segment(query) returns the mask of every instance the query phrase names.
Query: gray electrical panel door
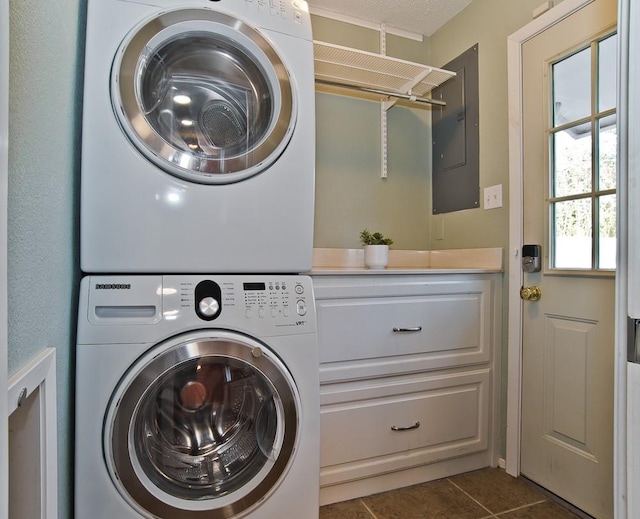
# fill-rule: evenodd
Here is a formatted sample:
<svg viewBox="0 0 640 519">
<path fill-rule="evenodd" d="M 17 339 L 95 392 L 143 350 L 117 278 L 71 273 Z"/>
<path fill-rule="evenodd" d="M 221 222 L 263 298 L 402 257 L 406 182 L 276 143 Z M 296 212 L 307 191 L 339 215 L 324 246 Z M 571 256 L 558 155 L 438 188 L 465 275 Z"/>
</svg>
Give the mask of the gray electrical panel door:
<svg viewBox="0 0 640 519">
<path fill-rule="evenodd" d="M 478 46 L 477 44 L 441 68 L 456 72 L 456 76 L 450 79 L 432 91 L 432 98 L 446 102 L 446 107 L 434 106 L 432 113 L 432 202 L 433 214 L 444 213 L 479 207 L 479 107 L 478 84 Z"/>
</svg>

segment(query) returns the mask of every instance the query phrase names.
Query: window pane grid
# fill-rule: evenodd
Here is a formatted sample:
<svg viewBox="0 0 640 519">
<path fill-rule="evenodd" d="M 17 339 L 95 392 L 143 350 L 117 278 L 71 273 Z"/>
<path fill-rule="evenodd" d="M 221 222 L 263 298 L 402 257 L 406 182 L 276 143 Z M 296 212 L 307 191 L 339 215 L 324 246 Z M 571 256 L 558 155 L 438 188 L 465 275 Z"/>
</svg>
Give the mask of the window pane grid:
<svg viewBox="0 0 640 519">
<path fill-rule="evenodd" d="M 588 198 L 596 198 L 607 195 L 615 195 L 616 191 L 614 190 L 604 190 L 602 191 L 598 191 L 591 193 L 580 195 L 573 195 L 560 197 L 550 198 L 548 203 L 555 203 Z"/>
<path fill-rule="evenodd" d="M 597 237 L 598 241 L 598 256 L 596 259 L 597 269 L 615 270 L 616 264 L 616 194 L 609 195 L 598 197 L 598 225 L 599 233 Z"/>
<path fill-rule="evenodd" d="M 548 207 L 549 221 L 550 268 L 566 270 L 615 270 L 616 152 L 617 142 L 615 96 L 615 59 L 616 34 L 598 40 L 551 65 L 551 86 L 552 90 L 551 119 L 553 126 L 549 130 L 550 166 Z"/>
</svg>

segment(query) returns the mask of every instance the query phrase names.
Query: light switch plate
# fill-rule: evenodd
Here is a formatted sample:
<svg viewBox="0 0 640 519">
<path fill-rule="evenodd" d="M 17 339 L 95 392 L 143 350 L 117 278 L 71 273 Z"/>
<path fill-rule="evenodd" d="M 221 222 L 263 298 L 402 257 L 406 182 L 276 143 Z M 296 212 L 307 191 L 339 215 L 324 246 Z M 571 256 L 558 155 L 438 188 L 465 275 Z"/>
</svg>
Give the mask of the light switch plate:
<svg viewBox="0 0 640 519">
<path fill-rule="evenodd" d="M 484 210 L 493 209 L 502 207 L 502 184 L 500 184 L 484 188 Z"/>
</svg>

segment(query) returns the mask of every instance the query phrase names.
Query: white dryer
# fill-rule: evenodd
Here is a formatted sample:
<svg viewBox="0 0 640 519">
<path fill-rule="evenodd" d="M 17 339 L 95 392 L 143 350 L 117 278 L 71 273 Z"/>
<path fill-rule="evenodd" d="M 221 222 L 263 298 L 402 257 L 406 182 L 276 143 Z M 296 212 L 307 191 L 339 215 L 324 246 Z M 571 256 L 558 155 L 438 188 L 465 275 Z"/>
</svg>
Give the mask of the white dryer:
<svg viewBox="0 0 640 519">
<path fill-rule="evenodd" d="M 315 134 L 313 52 L 309 12 L 303 0 L 88 0 L 81 176 L 81 267 L 84 272 L 103 273 L 301 272 L 310 270 L 313 241 Z"/>
<path fill-rule="evenodd" d="M 319 517 L 319 390 L 316 321 L 311 280 L 306 277 L 276 276 L 150 276 L 88 276 L 82 280 L 79 311 L 76 378 L 75 515 L 76 519 L 180 519 L 275 518 L 284 516 L 303 519 Z"/>
</svg>

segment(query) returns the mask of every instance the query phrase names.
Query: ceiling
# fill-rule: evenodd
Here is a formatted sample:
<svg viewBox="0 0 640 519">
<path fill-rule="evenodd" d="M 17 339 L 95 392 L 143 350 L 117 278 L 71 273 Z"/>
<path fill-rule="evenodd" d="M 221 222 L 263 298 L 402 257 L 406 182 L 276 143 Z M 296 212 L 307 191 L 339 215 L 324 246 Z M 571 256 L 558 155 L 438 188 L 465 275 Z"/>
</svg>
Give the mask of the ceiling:
<svg viewBox="0 0 640 519">
<path fill-rule="evenodd" d="M 378 25 L 384 22 L 387 29 L 394 28 L 430 37 L 434 32 L 466 7 L 473 0 L 307 0 L 312 13 L 323 15 L 357 19 Z"/>
</svg>

